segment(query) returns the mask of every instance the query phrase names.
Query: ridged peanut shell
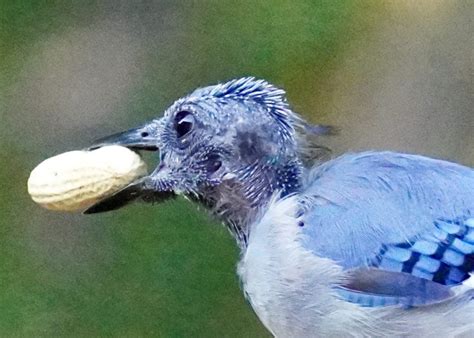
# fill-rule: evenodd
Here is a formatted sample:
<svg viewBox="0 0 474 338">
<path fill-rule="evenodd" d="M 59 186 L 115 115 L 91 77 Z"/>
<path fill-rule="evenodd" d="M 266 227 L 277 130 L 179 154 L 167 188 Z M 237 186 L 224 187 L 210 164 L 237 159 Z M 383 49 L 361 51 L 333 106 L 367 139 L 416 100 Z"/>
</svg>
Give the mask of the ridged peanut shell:
<svg viewBox="0 0 474 338">
<path fill-rule="evenodd" d="M 137 153 L 124 147 L 112 145 L 103 147 L 90 151 L 72 151 L 60 154 L 45 160 L 32 171 L 28 180 L 28 191 L 34 201 L 47 209 L 62 211 L 81 211 L 91 206 L 100 200 L 116 192 L 138 178 L 146 175 L 147 171 L 146 165 Z"/>
</svg>

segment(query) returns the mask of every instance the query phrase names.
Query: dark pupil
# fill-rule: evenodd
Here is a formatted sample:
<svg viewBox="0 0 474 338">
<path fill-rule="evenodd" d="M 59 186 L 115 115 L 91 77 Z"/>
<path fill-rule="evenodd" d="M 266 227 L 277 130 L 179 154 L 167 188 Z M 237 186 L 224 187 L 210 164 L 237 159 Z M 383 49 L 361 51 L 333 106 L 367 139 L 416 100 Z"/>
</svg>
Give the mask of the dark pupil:
<svg viewBox="0 0 474 338">
<path fill-rule="evenodd" d="M 188 133 L 189 133 L 192 128 L 193 124 L 190 120 L 186 121 L 182 121 L 188 116 L 192 114 L 191 113 L 186 111 L 181 111 L 176 115 L 175 120 L 175 126 L 177 134 L 177 137 L 180 138 L 184 136 Z"/>
<path fill-rule="evenodd" d="M 180 138 L 187 134 L 191 129 L 192 127 L 192 123 L 187 121 L 181 121 L 177 123 L 176 129 L 178 138 Z"/>
</svg>

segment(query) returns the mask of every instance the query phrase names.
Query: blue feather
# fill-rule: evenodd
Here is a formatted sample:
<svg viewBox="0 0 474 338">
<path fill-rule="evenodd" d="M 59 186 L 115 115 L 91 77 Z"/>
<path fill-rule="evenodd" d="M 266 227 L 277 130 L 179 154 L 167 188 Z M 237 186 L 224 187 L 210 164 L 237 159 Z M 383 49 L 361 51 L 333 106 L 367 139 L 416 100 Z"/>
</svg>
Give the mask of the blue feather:
<svg viewBox="0 0 474 338">
<path fill-rule="evenodd" d="M 440 301 L 452 296 L 453 294 L 449 287 L 412 275 L 398 272 L 387 271 L 371 268 L 359 268 L 348 272 L 351 277 L 346 283 L 335 287 L 335 291 L 344 299 L 350 302 L 372 307 L 379 306 L 395 305 L 414 306 L 430 304 Z"/>
<path fill-rule="evenodd" d="M 435 273 L 439 268 L 441 264 L 441 262 L 440 261 L 430 257 L 423 255 L 423 257 L 422 255 L 416 264 L 415 263 L 415 268 L 418 269 L 422 270 L 428 273 Z"/>
<path fill-rule="evenodd" d="M 369 153 L 349 154 L 327 163 L 313 171 L 305 190 L 300 198 L 302 211 L 300 217 L 305 225 L 304 230 L 303 245 L 319 256 L 333 259 L 347 270 L 371 266 L 378 269 L 394 272 L 443 285 L 456 285 L 465 280 L 474 269 L 474 222 L 471 217 L 474 212 L 474 170 L 463 166 L 419 156 L 390 153 Z M 420 293 L 418 303 L 428 296 Z M 359 295 L 359 300 L 365 304 L 368 300 Z M 367 293 L 378 294 L 368 289 Z M 374 303 L 381 301 L 373 298 Z"/>
<path fill-rule="evenodd" d="M 283 129 L 275 131 L 281 133 L 283 140 L 287 140 L 293 137 L 294 127 L 303 123 L 300 117 L 291 110 L 286 98 L 286 94 L 284 90 L 276 87 L 268 82 L 264 80 L 251 77 L 244 77 L 213 86 L 197 89 L 192 95 L 201 97 L 210 96 L 227 100 L 253 101 L 266 108 L 268 112 Z"/>
</svg>

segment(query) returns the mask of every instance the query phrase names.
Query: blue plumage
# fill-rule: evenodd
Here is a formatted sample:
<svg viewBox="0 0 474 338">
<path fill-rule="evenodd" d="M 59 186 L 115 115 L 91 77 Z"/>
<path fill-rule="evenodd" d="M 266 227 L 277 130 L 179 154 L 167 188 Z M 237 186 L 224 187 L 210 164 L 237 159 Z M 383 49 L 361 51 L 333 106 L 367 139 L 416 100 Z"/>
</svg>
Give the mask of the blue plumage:
<svg viewBox="0 0 474 338">
<path fill-rule="evenodd" d="M 470 277 L 468 274 L 474 270 L 474 244 L 464 237 L 474 229 L 461 222 L 449 222 L 438 220 L 433 223 L 436 228 L 435 235 L 431 234 L 421 236 L 421 238 L 412 242 L 403 243 L 403 249 L 396 245 L 389 246 L 388 249 L 381 250 L 372 264 L 372 266 L 379 267 L 402 272 L 410 273 L 419 277 L 431 280 L 448 285 L 458 284 Z M 385 260 L 391 260 L 402 264 L 398 268 L 388 268 Z"/>
<path fill-rule="evenodd" d="M 474 171 L 466 167 L 413 155 L 408 155 L 384 152 L 346 155 L 317 168 L 312 174 L 315 178 L 301 196 L 305 200 L 321 200 L 319 204 L 312 203 L 302 217 L 304 222 L 313 225 L 305 227 L 305 246 L 319 256 L 333 259 L 346 269 L 351 270 L 371 267 L 413 276 L 445 285 L 457 285 L 466 280 L 474 269 L 471 233 L 474 229 L 465 223 L 474 208 L 474 196 L 469 192 L 474 191 Z M 430 302 L 430 296 L 422 286 L 418 301 Z M 368 307 L 366 298 L 360 298 L 364 305 Z"/>
<path fill-rule="evenodd" d="M 318 136 L 332 132 L 330 127 L 309 125 L 289 108 L 284 91 L 264 81 L 249 77 L 199 89 L 174 103 L 161 118 L 112 139 L 116 143 L 139 149 L 160 149 L 160 164 L 153 173 L 93 207 L 89 212 L 103 211 L 119 207 L 140 196 L 147 201 L 160 201 L 174 194 L 182 194 L 203 205 L 224 222 L 241 247 L 241 260 L 238 271 L 247 297 L 265 326 L 276 336 L 420 336 L 432 331 L 447 335 L 453 326 L 458 334 L 474 333 L 474 289 L 462 285 L 474 270 L 474 170 L 465 166 L 415 155 L 386 152 L 368 152 L 348 154 L 323 162 L 329 150 L 318 145 Z"/>
</svg>

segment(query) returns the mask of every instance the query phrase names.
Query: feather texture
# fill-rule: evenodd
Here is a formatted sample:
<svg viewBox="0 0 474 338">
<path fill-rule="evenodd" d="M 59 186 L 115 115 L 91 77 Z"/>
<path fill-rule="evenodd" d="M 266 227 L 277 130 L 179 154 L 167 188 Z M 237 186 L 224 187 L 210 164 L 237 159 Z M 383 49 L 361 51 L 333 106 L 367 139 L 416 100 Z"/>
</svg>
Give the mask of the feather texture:
<svg viewBox="0 0 474 338">
<path fill-rule="evenodd" d="M 386 152 L 369 152 L 345 155 L 321 164 L 330 151 L 318 144 L 318 136 L 332 133 L 334 129 L 323 126 L 311 126 L 290 109 L 283 90 L 263 80 L 247 77 L 199 89 L 176 101 L 162 117 L 132 132 L 155 142 L 160 151 L 160 164 L 142 185 L 129 187 L 121 193 L 134 197 L 146 190 L 146 200 L 152 201 L 149 195 L 166 196 L 172 193 L 182 194 L 202 204 L 225 223 L 242 250 L 238 271 L 246 295 L 260 319 L 276 337 L 340 337 L 429 336 L 434 332 L 443 337 L 460 335 L 474 337 L 474 288 L 466 284 L 474 268 L 474 169 L 420 156 Z"/>
</svg>

